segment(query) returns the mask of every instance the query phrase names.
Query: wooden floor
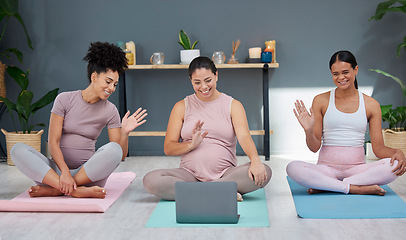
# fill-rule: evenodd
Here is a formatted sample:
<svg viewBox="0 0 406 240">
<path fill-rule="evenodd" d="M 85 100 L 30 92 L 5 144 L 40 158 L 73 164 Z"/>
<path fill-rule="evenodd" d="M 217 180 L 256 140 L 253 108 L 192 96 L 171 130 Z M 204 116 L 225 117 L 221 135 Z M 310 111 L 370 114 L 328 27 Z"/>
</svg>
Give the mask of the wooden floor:
<svg viewBox="0 0 406 240">
<path fill-rule="evenodd" d="M 280 157 L 271 156 L 271 160 L 266 162 L 273 169 L 273 176 L 266 189 L 270 226 L 265 228 L 146 228 L 145 224 L 159 200 L 145 191 L 142 185 L 142 179 L 145 174 L 153 169 L 178 167 L 179 157 L 130 157 L 118 167 L 117 171 L 134 171 L 138 176 L 119 199 L 104 214 L 53 213 L 0 213 L 0 240 L 17 239 L 146 239 L 242 239 L 246 240 L 255 239 L 406 239 L 406 219 L 379 219 L 325 220 L 303 219 L 297 217 L 293 201 L 286 179 L 285 167 L 290 160 Z M 32 185 L 31 181 L 21 174 L 15 167 L 9 167 L 3 161 L 0 165 L 0 199 L 11 199 Z M 406 201 L 406 177 L 404 175 L 389 185 Z M 239 163 L 243 163 L 249 160 L 245 157 L 239 157 Z"/>
</svg>

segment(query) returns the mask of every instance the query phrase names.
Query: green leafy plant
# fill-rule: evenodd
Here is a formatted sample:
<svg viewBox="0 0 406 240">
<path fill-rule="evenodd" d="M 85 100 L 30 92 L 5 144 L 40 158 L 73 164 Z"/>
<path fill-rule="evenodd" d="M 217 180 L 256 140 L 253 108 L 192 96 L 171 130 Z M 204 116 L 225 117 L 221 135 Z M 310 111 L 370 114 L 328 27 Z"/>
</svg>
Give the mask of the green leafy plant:
<svg viewBox="0 0 406 240">
<path fill-rule="evenodd" d="M 401 107 L 393 108 L 393 105 L 381 105 L 382 119 L 384 122 L 388 122 L 389 124 L 389 129 L 391 129 L 395 131 L 405 131 L 406 129 L 406 109 L 405 105 L 406 91 L 406 87 L 404 83 L 397 77 L 378 69 L 370 69 L 368 70 L 373 71 L 381 74 L 392 79 L 397 82 L 400 86 L 402 90 L 403 98 L 403 103 Z"/>
<path fill-rule="evenodd" d="M 183 30 L 180 30 L 179 37 L 180 42 L 179 40 L 178 42 L 185 50 L 189 50 L 194 49 L 196 45 L 198 42 L 199 41 L 195 41 L 191 47 L 191 43 L 188 36 L 187 35 Z"/>
<path fill-rule="evenodd" d="M 27 43 L 30 49 L 33 49 L 31 40 L 29 36 L 26 28 L 22 18 L 18 11 L 18 0 L 0 0 L 0 18 L 1 28 L 0 43 L 3 38 L 10 18 L 16 18 L 23 28 L 27 41 Z M 18 60 L 22 63 L 23 61 L 23 55 L 18 49 L 14 48 L 8 48 L 2 52 L 0 52 L 0 57 L 2 57 L 11 58 L 10 52 L 11 53 L 15 54 Z"/>
<path fill-rule="evenodd" d="M 43 124 L 37 124 L 31 125 L 30 120 L 34 113 L 54 101 L 60 88 L 56 88 L 50 91 L 44 96 L 37 101 L 32 104 L 33 96 L 33 92 L 27 90 L 29 83 L 29 70 L 25 73 L 17 67 L 12 66 L 7 68 L 7 72 L 17 83 L 21 87 L 21 91 L 17 98 L 16 104 L 7 98 L 5 98 L 0 96 L 0 99 L 5 103 L 13 121 L 14 126 L 17 133 L 17 129 L 13 115 L 13 110 L 17 113 L 23 133 L 30 133 L 32 129 L 36 126 L 46 126 Z"/>
<path fill-rule="evenodd" d="M 385 14 L 391 12 L 402 12 L 406 14 L 406 1 L 404 0 L 396 0 L 398 1 L 392 0 L 388 0 L 390 1 L 386 1 L 379 3 L 376 9 L 375 15 L 370 18 L 369 20 L 373 20 L 377 21 L 382 19 Z M 403 42 L 400 43 L 397 48 L 397 56 L 399 56 L 402 48 L 406 51 L 406 35 L 403 39 Z"/>
</svg>

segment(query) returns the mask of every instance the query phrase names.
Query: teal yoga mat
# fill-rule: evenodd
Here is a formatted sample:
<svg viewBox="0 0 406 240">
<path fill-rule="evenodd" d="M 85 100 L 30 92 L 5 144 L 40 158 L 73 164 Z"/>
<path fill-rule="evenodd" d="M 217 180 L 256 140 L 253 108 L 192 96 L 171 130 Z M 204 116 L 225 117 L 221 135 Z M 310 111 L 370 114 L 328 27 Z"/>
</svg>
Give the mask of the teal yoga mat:
<svg viewBox="0 0 406 240">
<path fill-rule="evenodd" d="M 175 203 L 174 201 L 169 201 L 161 200 L 156 207 L 154 211 L 151 215 L 145 227 L 269 227 L 269 221 L 267 205 L 264 189 L 259 189 L 259 190 L 243 195 L 244 201 L 238 203 L 238 212 L 240 215 L 239 223 L 235 224 L 180 224 L 176 222 Z"/>
<path fill-rule="evenodd" d="M 302 218 L 323 219 L 355 219 L 378 218 L 406 218 L 406 204 L 388 185 L 380 186 L 386 190 L 385 196 L 365 195 L 358 195 L 337 193 L 329 192 L 309 195 L 306 188 L 298 184 L 287 176 L 288 181 L 293 197 L 298 216 Z"/>
</svg>

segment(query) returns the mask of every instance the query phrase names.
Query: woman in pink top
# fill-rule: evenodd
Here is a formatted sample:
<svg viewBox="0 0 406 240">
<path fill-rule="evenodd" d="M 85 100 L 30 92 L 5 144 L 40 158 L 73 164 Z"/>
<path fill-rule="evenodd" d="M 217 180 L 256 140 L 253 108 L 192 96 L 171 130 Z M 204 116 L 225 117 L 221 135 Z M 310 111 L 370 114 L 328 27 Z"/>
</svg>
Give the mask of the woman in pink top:
<svg viewBox="0 0 406 240">
<path fill-rule="evenodd" d="M 323 191 L 330 191 L 354 194 L 360 194 L 385 195 L 385 191 L 380 186 L 391 182 L 406 172 L 406 159 L 402 150 L 389 148 L 384 145 L 381 126 L 381 112 L 379 102 L 359 91 L 356 76 L 358 72 L 358 66 L 354 55 L 348 51 L 339 51 L 332 56 L 329 65 L 336 88 L 331 91 L 320 94 L 315 97 L 309 114 L 302 101 L 296 101 L 294 113 L 305 132 L 307 145 L 311 151 L 316 152 L 320 149 L 318 163 L 314 164 L 298 161 L 294 161 L 288 164 L 287 169 L 288 176 L 301 185 L 309 188 L 308 194 L 317 193 Z M 371 141 L 375 155 L 383 159 L 372 163 L 365 164 L 364 147 L 365 132 L 368 122 Z"/>
<path fill-rule="evenodd" d="M 239 194 L 238 199 L 242 200 L 241 195 L 258 189 L 265 186 L 271 178 L 271 168 L 260 161 L 255 145 L 250 134 L 244 108 L 240 102 L 217 90 L 218 72 L 213 62 L 208 57 L 197 57 L 189 64 L 189 76 L 195 93 L 176 103 L 172 110 L 169 120 L 164 145 L 164 150 L 167 155 L 181 156 L 180 168 L 155 170 L 147 174 L 143 179 L 145 190 L 161 198 L 168 200 L 174 200 L 175 190 L 175 182 L 184 181 L 188 182 L 207 181 L 221 181 L 236 182 Z M 236 150 L 237 139 L 251 162 L 237 167 Z"/>
<path fill-rule="evenodd" d="M 29 188 L 29 196 L 34 197 L 68 195 L 75 197 L 83 197 L 104 198 L 106 193 L 103 187 L 108 177 L 125 157 L 128 150 L 128 136 L 131 131 L 145 122 L 146 110 L 139 109 L 130 116 L 129 110 L 124 116 L 121 123 L 117 108 L 107 100 L 115 90 L 121 73 L 127 68 L 125 53 L 117 46 L 107 43 L 96 42 L 91 44 L 84 60 L 88 62 L 88 74 L 89 84 L 86 89 L 69 92 L 64 92 L 58 95 L 52 108 L 49 126 L 48 142 L 51 156 L 49 159 L 31 147 L 22 143 L 15 144 L 11 151 L 12 159 L 20 171 L 35 181 L 37 185 Z M 95 142 L 104 127 L 107 127 L 110 141 L 95 151 Z"/>
</svg>

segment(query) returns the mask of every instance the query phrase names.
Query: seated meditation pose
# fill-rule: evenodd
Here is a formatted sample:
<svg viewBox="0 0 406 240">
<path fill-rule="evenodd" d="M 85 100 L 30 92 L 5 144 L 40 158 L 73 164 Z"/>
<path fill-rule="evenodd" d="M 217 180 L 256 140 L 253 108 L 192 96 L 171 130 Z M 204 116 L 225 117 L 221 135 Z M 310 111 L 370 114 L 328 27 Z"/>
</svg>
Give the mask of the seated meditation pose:
<svg viewBox="0 0 406 240">
<path fill-rule="evenodd" d="M 169 120 L 164 145 L 164 151 L 166 155 L 181 156 L 180 168 L 171 169 L 161 169 L 150 172 L 143 178 L 144 189 L 162 199 L 175 200 L 175 182 L 237 182 L 238 200 L 242 201 L 241 195 L 258 189 L 265 186 L 269 182 L 272 173 L 270 167 L 261 162 L 255 145 L 251 137 L 244 108 L 240 102 L 225 94 L 220 92 L 216 89 L 218 78 L 218 73 L 215 65 L 208 57 L 197 57 L 189 65 L 188 73 L 195 93 L 176 103 L 173 108 Z M 237 139 L 251 161 L 237 167 L 236 151 Z"/>
<path fill-rule="evenodd" d="M 60 93 L 56 98 L 52 109 L 49 123 L 48 144 L 51 158 L 49 159 L 31 147 L 22 143 L 15 144 L 11 151 L 13 161 L 19 170 L 27 176 L 35 181 L 37 185 L 32 187 L 28 190 L 31 197 L 69 195 L 75 197 L 104 198 L 106 194 L 104 186 L 109 176 L 126 156 L 128 149 L 128 136 L 131 131 L 145 122 L 146 110 L 139 109 L 130 116 L 129 110 L 125 115 L 120 124 L 120 117 L 117 109 L 111 102 L 107 100 L 117 87 L 119 76 L 128 67 L 124 52 L 117 46 L 107 43 L 96 42 L 91 44 L 86 55 L 83 60 L 88 62 L 87 73 L 89 84 L 87 89 Z M 98 136 L 106 125 L 110 142 L 102 146 L 95 152 L 95 146 Z"/>
<path fill-rule="evenodd" d="M 300 161 L 294 161 L 288 164 L 287 169 L 288 176 L 302 186 L 307 187 L 310 194 L 326 191 L 338 192 L 346 194 L 355 194 L 386 195 L 384 189 L 379 186 L 390 183 L 405 173 L 406 161 L 404 153 L 400 150 L 384 146 L 381 124 L 381 112 L 379 103 L 371 97 L 366 95 L 359 91 L 356 76 L 358 72 L 358 66 L 354 55 L 348 51 L 339 51 L 332 56 L 329 64 L 333 81 L 336 86 L 334 90 L 317 95 L 314 99 L 309 113 L 302 101 L 296 100 L 294 114 L 305 131 L 307 147 L 315 153 L 320 149 L 317 165 Z M 375 155 L 382 159 L 371 163 L 366 163 L 364 153 L 364 140 L 368 122 L 369 126 L 370 137 Z"/>
</svg>

